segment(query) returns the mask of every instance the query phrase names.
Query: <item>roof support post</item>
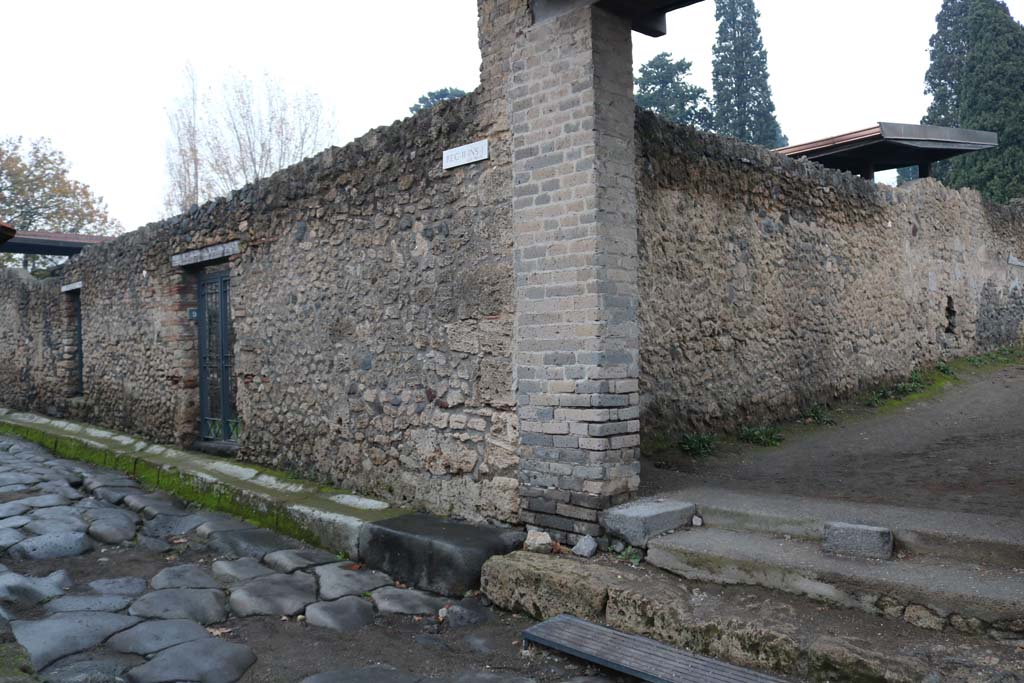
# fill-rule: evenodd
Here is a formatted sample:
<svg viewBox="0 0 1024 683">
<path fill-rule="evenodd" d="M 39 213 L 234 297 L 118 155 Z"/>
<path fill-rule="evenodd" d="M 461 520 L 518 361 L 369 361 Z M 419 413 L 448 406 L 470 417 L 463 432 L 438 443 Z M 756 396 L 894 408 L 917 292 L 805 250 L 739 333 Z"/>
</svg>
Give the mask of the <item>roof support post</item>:
<svg viewBox="0 0 1024 683">
<path fill-rule="evenodd" d="M 918 178 L 927 178 L 931 177 L 932 173 L 932 162 L 923 162 L 918 164 Z"/>
</svg>

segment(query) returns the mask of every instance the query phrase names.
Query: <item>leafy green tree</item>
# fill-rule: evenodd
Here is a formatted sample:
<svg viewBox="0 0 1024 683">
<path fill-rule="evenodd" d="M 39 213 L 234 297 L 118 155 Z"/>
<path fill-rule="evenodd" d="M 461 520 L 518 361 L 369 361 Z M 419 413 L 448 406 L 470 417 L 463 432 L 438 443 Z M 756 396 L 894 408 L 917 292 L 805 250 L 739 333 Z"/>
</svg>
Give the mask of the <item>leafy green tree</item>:
<svg viewBox="0 0 1024 683">
<path fill-rule="evenodd" d="M 710 109 L 710 102 L 705 90 L 687 81 L 692 64 L 685 59 L 673 60 L 671 53 L 661 53 L 640 67 L 640 74 L 636 81 L 636 102 L 639 107 L 649 110 L 673 123 L 688 125 L 707 130 L 711 128 L 713 118 Z"/>
<path fill-rule="evenodd" d="M 49 140 L 41 138 L 26 143 L 20 138 L 0 139 L 0 219 L 10 223 L 18 230 L 41 230 L 57 232 L 102 235 L 115 234 L 121 230 L 121 224 L 110 217 L 103 199 L 95 195 L 88 185 L 72 179 L 63 153 L 53 148 Z M 60 260 L 52 257 L 29 255 L 0 254 L 0 267 L 17 266 L 19 261 L 26 268 L 51 266 Z"/>
<path fill-rule="evenodd" d="M 414 114 L 430 108 L 442 102 L 463 97 L 468 93 L 460 89 L 451 87 L 446 87 L 439 90 L 430 92 L 420 97 L 417 103 L 410 107 L 410 112 Z"/>
<path fill-rule="evenodd" d="M 713 51 L 714 128 L 718 134 L 729 135 L 748 142 L 768 147 L 779 147 L 788 144 L 775 117 L 775 108 L 768 80 L 767 55 L 762 40 L 758 20 L 760 16 L 752 0 L 716 0 L 717 38 Z"/>
<path fill-rule="evenodd" d="M 992 200 L 1004 202 L 1024 195 L 1024 27 L 1013 19 L 1004 3 L 998 0 L 970 0 L 967 22 L 967 38 L 969 46 L 958 91 L 960 124 L 964 127 L 998 132 L 1000 139 L 998 148 L 961 156 L 952 160 L 948 182 L 955 187 L 969 186 L 977 189 Z"/>
</svg>

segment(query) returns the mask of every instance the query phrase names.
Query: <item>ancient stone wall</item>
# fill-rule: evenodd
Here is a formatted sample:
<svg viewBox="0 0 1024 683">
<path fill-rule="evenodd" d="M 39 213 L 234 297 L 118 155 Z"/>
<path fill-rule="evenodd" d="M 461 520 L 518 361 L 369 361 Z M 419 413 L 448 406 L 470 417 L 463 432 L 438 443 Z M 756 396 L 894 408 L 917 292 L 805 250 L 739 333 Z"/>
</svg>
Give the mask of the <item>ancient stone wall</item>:
<svg viewBox="0 0 1024 683">
<path fill-rule="evenodd" d="M 436 513 L 511 523 L 518 519 L 518 441 L 513 410 L 511 355 L 513 296 L 508 139 L 493 132 L 494 121 L 480 113 L 479 93 L 370 133 L 342 149 L 334 148 L 188 214 L 132 232 L 72 259 L 59 282 L 30 282 L 12 272 L 3 277 L 15 284 L 0 296 L 0 339 L 23 352 L 2 370 L 3 405 L 20 408 L 59 407 L 57 411 L 155 439 L 188 444 L 198 436 L 197 331 L 188 309 L 197 307 L 197 276 L 210 267 L 230 268 L 238 415 L 242 424 L 239 457 L 306 475 Z M 82 398 L 66 401 L 58 377 L 60 284 L 81 280 L 85 387 Z M 442 171 L 442 150 L 487 137 L 490 141 L 491 161 Z M 238 240 L 238 253 L 218 262 L 174 266 L 172 255 Z"/>
<path fill-rule="evenodd" d="M 1010 265 L 1011 257 L 1024 258 L 1024 211 L 985 203 L 975 191 L 953 191 L 930 179 L 893 189 L 721 137 L 669 125 L 648 114 L 640 114 L 637 127 L 641 305 L 641 352 L 645 431 L 725 427 L 791 416 L 812 405 L 906 375 L 912 368 L 948 357 L 981 352 L 1022 339 L 1024 315 L 1024 267 Z"/>
</svg>

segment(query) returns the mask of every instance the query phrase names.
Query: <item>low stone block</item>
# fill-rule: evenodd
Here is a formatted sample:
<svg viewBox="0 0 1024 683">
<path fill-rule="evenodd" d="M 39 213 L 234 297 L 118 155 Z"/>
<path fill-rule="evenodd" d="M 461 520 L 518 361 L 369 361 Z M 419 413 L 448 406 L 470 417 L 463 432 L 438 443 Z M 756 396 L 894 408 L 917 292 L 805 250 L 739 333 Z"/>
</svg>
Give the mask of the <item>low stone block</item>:
<svg viewBox="0 0 1024 683">
<path fill-rule="evenodd" d="M 878 559 L 892 559 L 894 541 L 892 531 L 887 528 L 837 522 L 832 522 L 825 525 L 823 547 L 825 552 L 835 554 Z"/>
<path fill-rule="evenodd" d="M 688 525 L 696 511 L 696 506 L 692 503 L 677 500 L 655 499 L 642 499 L 611 508 L 603 512 L 600 517 L 601 523 L 605 530 L 612 535 L 623 539 L 632 546 L 645 547 L 653 537 Z"/>
</svg>

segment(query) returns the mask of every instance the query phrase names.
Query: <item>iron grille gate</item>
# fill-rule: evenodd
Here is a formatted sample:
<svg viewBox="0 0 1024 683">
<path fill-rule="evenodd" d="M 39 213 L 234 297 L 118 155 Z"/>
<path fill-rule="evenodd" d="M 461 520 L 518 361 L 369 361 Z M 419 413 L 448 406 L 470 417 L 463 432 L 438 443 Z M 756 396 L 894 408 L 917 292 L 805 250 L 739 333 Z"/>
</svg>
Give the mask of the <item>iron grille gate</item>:
<svg viewBox="0 0 1024 683">
<path fill-rule="evenodd" d="M 199 313 L 199 367 L 201 434 L 203 439 L 236 442 L 240 434 L 240 427 L 236 414 L 234 400 L 233 346 L 234 340 L 230 302 L 230 270 L 202 274 L 200 278 L 198 295 Z"/>
</svg>

